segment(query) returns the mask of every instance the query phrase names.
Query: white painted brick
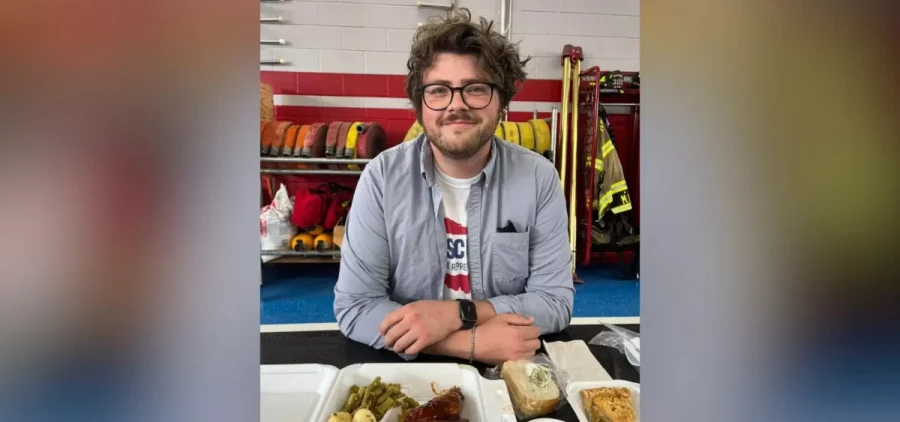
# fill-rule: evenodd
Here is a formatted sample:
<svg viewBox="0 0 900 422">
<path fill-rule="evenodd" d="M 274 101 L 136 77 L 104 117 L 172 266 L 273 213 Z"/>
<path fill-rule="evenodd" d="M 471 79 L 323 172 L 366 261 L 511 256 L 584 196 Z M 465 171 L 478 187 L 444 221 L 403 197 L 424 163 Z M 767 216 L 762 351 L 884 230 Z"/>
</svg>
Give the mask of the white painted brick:
<svg viewBox="0 0 900 422">
<path fill-rule="evenodd" d="M 499 11 L 492 9 L 471 9 L 472 18 L 473 22 L 478 22 L 481 17 L 483 17 L 489 21 L 493 21 L 495 30 L 499 31 L 500 20 L 500 16 Z"/>
<path fill-rule="evenodd" d="M 562 52 L 563 46 L 567 44 L 579 45 L 571 36 L 546 35 L 542 35 L 524 34 L 526 35 L 513 34 L 512 39 L 515 41 L 520 41 L 519 48 L 520 54 L 524 56 L 541 57 L 559 57 Z"/>
<path fill-rule="evenodd" d="M 513 13 L 511 25 L 513 34 L 533 34 L 538 35 L 551 34 L 566 35 L 569 33 L 560 32 L 561 28 L 571 25 L 571 22 L 565 20 L 561 14 L 550 12 L 539 12 L 517 11 Z M 564 31 L 569 32 L 568 30 L 561 29 Z"/>
<path fill-rule="evenodd" d="M 316 24 L 318 15 L 318 3 L 292 2 L 282 4 L 276 3 L 260 3 L 260 17 L 274 17 L 281 16 L 285 18 L 286 23 L 293 24 Z"/>
<path fill-rule="evenodd" d="M 344 97 L 322 96 L 315 97 L 321 107 L 341 107 L 364 108 L 366 103 L 366 97 Z"/>
<path fill-rule="evenodd" d="M 585 58 L 618 59 L 639 59 L 639 47 L 640 41 L 636 38 L 595 37 L 584 37 L 580 42 Z"/>
<path fill-rule="evenodd" d="M 365 52 L 365 73 L 370 74 L 385 74 L 398 75 L 407 73 L 406 64 L 409 55 L 405 53 L 385 52 Z"/>
<path fill-rule="evenodd" d="M 365 4 L 388 5 L 403 5 L 407 6 L 411 5 L 415 5 L 415 0 L 339 0 L 340 3 Z M 295 1 L 303 1 L 307 2 L 314 1 L 318 1 L 320 2 L 324 0 L 292 0 Z"/>
<path fill-rule="evenodd" d="M 274 60 L 273 49 L 270 47 L 265 46 L 261 46 L 260 49 L 260 60 Z"/>
<path fill-rule="evenodd" d="M 594 14 L 640 16 L 640 0 L 565 0 L 560 3 L 560 11 L 565 12 Z"/>
<path fill-rule="evenodd" d="M 285 66 L 273 66 L 278 70 L 306 72 L 315 72 L 319 70 L 319 52 L 316 50 L 306 50 L 284 47 L 273 47 L 273 56 L 275 60 L 282 59 L 288 60 L 289 64 Z"/>
<path fill-rule="evenodd" d="M 411 104 L 407 98 L 384 98 L 373 97 L 365 99 L 365 106 L 368 108 L 405 108 L 412 109 Z"/>
<path fill-rule="evenodd" d="M 498 9 L 500 4 L 499 3 L 500 0 L 456 0 L 456 5 L 458 8 L 479 9 Z M 431 1 L 441 4 L 445 1 L 449 4 L 449 0 L 435 0 Z M 512 0 L 512 4 L 513 3 L 520 0 Z"/>
<path fill-rule="evenodd" d="M 376 28 L 342 28 L 342 50 L 371 51 L 383 51 L 387 50 L 387 30 Z"/>
<path fill-rule="evenodd" d="M 329 73 L 364 73 L 365 69 L 365 53 L 360 51 L 321 50 L 319 60 L 319 71 Z"/>
<path fill-rule="evenodd" d="M 563 0 L 515 0 L 511 2 L 514 11 L 559 11 L 561 8 L 561 4 Z"/>
<path fill-rule="evenodd" d="M 602 71 L 615 70 L 619 70 L 628 72 L 640 70 L 640 62 L 638 59 L 632 60 L 608 59 L 585 59 L 582 63 L 582 69 L 586 69 L 593 66 L 598 66 Z"/>
<path fill-rule="evenodd" d="M 526 70 L 529 79 L 561 79 L 562 75 L 562 66 L 559 58 L 552 58 L 534 57 L 526 65 Z"/>
<path fill-rule="evenodd" d="M 588 18 L 592 16 L 598 17 L 592 27 L 590 19 L 584 19 L 580 22 L 593 32 L 586 34 L 587 35 L 636 38 L 640 38 L 640 18 L 634 16 L 593 15 L 577 15 Z"/>
<path fill-rule="evenodd" d="M 362 27 L 366 25 L 365 10 L 365 6 L 356 4 L 342 3 L 318 3 L 318 25 L 327 26 Z"/>
<path fill-rule="evenodd" d="M 397 6 L 369 5 L 364 7 L 365 13 L 365 26 L 371 28 L 406 29 L 416 29 L 416 24 L 419 20 L 419 10 L 414 6 Z"/>
<path fill-rule="evenodd" d="M 409 52 L 413 37 L 415 33 L 415 30 L 410 30 L 388 29 L 387 32 L 387 51 L 400 52 Z"/>
<path fill-rule="evenodd" d="M 328 72 L 362 72 L 376 74 L 404 74 L 410 46 L 418 23 L 427 21 L 430 16 L 444 17 L 447 13 L 442 10 L 416 7 L 414 0 L 295 0 L 285 3 L 261 3 L 261 16 L 283 16 L 287 23 L 279 25 L 260 24 L 260 39 L 284 38 L 289 43 L 287 47 L 260 46 L 261 59 L 285 58 L 294 63 L 290 66 L 262 66 L 267 70 L 321 71 Z M 639 71 L 640 43 L 640 0 L 511 0 L 513 11 L 511 39 L 520 42 L 520 55 L 533 57 L 527 68 L 531 79 L 560 79 L 559 55 L 564 44 L 580 45 L 585 53 L 584 69 L 596 64 L 605 70 Z M 457 6 L 469 8 L 475 20 L 482 16 L 495 22 L 495 29 L 499 29 L 499 0 L 457 0 Z M 436 4 L 451 0 L 428 0 Z"/>
<path fill-rule="evenodd" d="M 639 39 L 606 37 L 570 36 L 544 35 L 521 35 L 513 39 L 521 39 L 520 48 L 520 54 L 524 56 L 529 55 L 533 57 L 559 57 L 565 44 L 570 44 L 582 47 L 584 58 L 639 59 Z"/>
<path fill-rule="evenodd" d="M 534 12 L 523 12 L 514 13 L 512 28 L 514 34 L 537 34 L 600 36 L 638 38 L 640 30 L 639 23 L 639 17 L 607 15 L 568 13 Z"/>
<path fill-rule="evenodd" d="M 342 42 L 341 37 L 341 28 L 337 27 L 311 26 L 303 25 L 279 25 L 278 35 L 271 38 L 285 38 L 294 48 L 325 49 L 330 49 L 337 50 L 341 49 Z M 269 29 L 264 26 L 263 29 Z"/>
<path fill-rule="evenodd" d="M 417 27 L 419 23 L 425 23 L 432 19 L 439 20 L 447 17 L 446 11 L 442 10 L 426 8 L 417 8 L 416 11 L 416 16 L 414 19 L 413 28 Z"/>
<path fill-rule="evenodd" d="M 293 25 L 271 24 L 260 24 L 260 40 L 265 39 L 269 40 L 274 39 L 284 39 L 289 42 Z"/>
</svg>

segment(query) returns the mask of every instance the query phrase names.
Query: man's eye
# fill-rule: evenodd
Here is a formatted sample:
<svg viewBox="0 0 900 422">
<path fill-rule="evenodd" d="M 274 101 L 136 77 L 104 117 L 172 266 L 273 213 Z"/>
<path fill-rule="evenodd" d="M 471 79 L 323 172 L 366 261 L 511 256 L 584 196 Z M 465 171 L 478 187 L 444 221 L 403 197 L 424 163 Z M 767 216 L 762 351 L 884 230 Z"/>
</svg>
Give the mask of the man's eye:
<svg viewBox="0 0 900 422">
<path fill-rule="evenodd" d="M 432 87 L 426 90 L 426 92 L 430 95 L 446 95 L 450 91 L 445 87 L 440 86 L 438 87 Z"/>
<path fill-rule="evenodd" d="M 483 85 L 477 85 L 473 86 L 470 86 L 466 88 L 466 92 L 469 94 L 478 95 L 486 95 L 488 92 L 488 87 Z"/>
</svg>

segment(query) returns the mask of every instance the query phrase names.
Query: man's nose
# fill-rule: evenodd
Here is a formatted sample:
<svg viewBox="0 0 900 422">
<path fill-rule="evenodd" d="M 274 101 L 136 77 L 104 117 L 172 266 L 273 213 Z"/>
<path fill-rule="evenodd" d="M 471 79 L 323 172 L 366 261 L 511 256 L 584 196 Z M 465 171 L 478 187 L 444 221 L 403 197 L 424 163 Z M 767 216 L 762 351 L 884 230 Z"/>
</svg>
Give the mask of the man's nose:
<svg viewBox="0 0 900 422">
<path fill-rule="evenodd" d="M 461 90 L 459 91 L 454 91 L 452 99 L 450 105 L 447 107 L 447 111 L 451 112 L 464 110 L 468 110 L 469 108 L 465 103 L 463 99 L 463 95 Z"/>
</svg>

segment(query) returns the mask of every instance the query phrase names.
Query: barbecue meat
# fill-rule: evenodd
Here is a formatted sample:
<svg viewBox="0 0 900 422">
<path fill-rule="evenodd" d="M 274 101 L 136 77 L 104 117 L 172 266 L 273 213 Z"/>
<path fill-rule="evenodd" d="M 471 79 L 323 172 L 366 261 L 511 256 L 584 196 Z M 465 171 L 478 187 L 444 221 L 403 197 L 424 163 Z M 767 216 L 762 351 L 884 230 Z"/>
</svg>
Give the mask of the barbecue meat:
<svg viewBox="0 0 900 422">
<path fill-rule="evenodd" d="M 408 410 L 401 415 L 400 422 L 432 422 L 455 421 L 467 421 L 461 418 L 462 404 L 464 397 L 459 387 L 454 387 L 426 403 L 418 407 Z"/>
</svg>

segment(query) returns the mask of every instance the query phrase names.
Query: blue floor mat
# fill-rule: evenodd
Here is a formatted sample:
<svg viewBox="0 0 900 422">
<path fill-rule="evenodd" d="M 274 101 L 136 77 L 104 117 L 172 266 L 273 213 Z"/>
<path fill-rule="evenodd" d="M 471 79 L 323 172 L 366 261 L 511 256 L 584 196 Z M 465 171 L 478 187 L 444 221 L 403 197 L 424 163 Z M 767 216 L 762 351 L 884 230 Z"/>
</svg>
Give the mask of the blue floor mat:
<svg viewBox="0 0 900 422">
<path fill-rule="evenodd" d="M 263 285 L 260 290 L 261 302 L 260 324 L 314 323 L 336 322 L 333 312 L 333 289 L 338 273 L 338 264 L 320 264 L 318 265 L 267 265 L 263 267 Z M 573 313 L 575 317 L 633 317 L 640 315 L 639 296 L 639 282 L 618 280 L 613 278 L 608 270 L 595 267 L 579 268 L 578 273 L 585 283 L 576 285 Z"/>
</svg>

